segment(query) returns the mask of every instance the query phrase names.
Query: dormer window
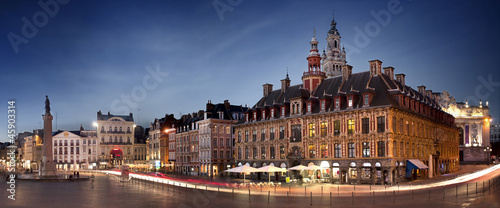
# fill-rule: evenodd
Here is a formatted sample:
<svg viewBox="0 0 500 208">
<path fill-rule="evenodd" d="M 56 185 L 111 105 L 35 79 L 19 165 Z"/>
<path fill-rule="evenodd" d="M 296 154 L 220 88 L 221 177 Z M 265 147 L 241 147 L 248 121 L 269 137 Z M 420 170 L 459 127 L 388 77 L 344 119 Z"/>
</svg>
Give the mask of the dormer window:
<svg viewBox="0 0 500 208">
<path fill-rule="evenodd" d="M 307 104 L 307 112 L 310 113 L 311 113 L 312 108 L 312 104 L 313 103 L 309 102 Z"/>
<path fill-rule="evenodd" d="M 340 109 L 340 98 L 335 98 L 335 109 Z"/>
<path fill-rule="evenodd" d="M 282 106 L 281 109 L 281 116 L 284 117 L 285 115 L 285 106 Z"/>
<path fill-rule="evenodd" d="M 253 112 L 253 120 L 256 121 L 257 119 L 257 112 Z"/>
<path fill-rule="evenodd" d="M 219 115 L 219 119 L 223 119 L 223 112 L 219 111 L 218 113 Z"/>
<path fill-rule="evenodd" d="M 369 98 L 370 98 L 369 94 L 365 94 L 363 98 L 363 105 L 365 106 L 369 106 Z"/>
<path fill-rule="evenodd" d="M 275 108 L 271 109 L 271 116 L 269 117 L 274 118 L 275 117 L 275 113 L 274 115 L 275 109 L 273 109 Z"/>
<path fill-rule="evenodd" d="M 249 114 L 247 114 L 249 113 L 245 114 L 245 121 L 248 122 L 249 120 Z"/>
<path fill-rule="evenodd" d="M 348 98 L 348 107 L 353 107 L 353 98 L 354 97 L 350 96 Z"/>
<path fill-rule="evenodd" d="M 325 111 L 325 100 L 321 100 L 320 103 L 320 107 L 321 111 Z"/>
<path fill-rule="evenodd" d="M 262 118 L 264 121 L 266 117 L 265 113 L 265 110 L 262 110 Z"/>
</svg>

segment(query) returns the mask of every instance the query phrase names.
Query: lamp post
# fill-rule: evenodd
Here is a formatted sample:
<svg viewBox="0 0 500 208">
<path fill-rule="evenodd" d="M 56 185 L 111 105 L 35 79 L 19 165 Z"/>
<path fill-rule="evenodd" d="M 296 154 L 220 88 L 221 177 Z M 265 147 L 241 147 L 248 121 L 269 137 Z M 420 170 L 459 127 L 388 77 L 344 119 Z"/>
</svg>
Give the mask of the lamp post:
<svg viewBox="0 0 500 208">
<path fill-rule="evenodd" d="M 485 154 L 487 158 L 487 164 L 490 165 L 490 161 L 491 161 L 490 155 L 492 150 L 492 147 L 491 149 L 488 145 L 484 150 Z"/>
</svg>

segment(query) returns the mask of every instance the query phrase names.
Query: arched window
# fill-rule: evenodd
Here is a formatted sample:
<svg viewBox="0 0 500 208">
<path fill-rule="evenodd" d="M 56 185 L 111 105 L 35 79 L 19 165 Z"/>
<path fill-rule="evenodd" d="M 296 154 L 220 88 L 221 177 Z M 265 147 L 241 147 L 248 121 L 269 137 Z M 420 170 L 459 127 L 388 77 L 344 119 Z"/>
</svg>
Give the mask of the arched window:
<svg viewBox="0 0 500 208">
<path fill-rule="evenodd" d="M 111 133 L 112 131 L 112 127 L 110 125 L 109 130 Z"/>
<path fill-rule="evenodd" d="M 117 132 L 117 127 L 115 127 L 114 130 L 114 132 Z"/>
<path fill-rule="evenodd" d="M 117 137 L 115 135 L 115 143 L 119 142 L 118 141 Z"/>
<path fill-rule="evenodd" d="M 334 42 L 334 48 L 338 48 L 338 45 L 336 39 Z"/>
<path fill-rule="evenodd" d="M 102 132 L 106 131 L 104 130 L 104 126 L 101 127 L 101 132 Z"/>
<path fill-rule="evenodd" d="M 119 130 L 119 132 L 122 132 L 122 127 L 120 127 Z"/>
<path fill-rule="evenodd" d="M 122 143 L 123 141 L 122 137 L 120 137 L 119 142 Z"/>
</svg>

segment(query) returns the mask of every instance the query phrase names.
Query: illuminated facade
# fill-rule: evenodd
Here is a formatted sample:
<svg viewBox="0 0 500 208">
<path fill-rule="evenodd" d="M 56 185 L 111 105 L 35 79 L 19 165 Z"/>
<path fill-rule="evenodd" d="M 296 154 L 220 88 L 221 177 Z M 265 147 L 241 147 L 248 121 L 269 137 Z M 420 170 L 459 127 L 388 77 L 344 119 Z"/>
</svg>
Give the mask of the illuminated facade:
<svg viewBox="0 0 500 208">
<path fill-rule="evenodd" d="M 341 71 L 341 76 L 327 77 L 318 64 L 317 39 L 313 37 L 308 58 L 308 69 L 303 73 L 302 84 L 291 86 L 288 76 L 281 81 L 281 89 L 272 91 L 272 84 L 264 84 L 263 96 L 250 110 L 246 111 L 244 120 L 239 122 L 234 128 L 235 140 L 235 160 L 238 165 L 248 163 L 255 168 L 271 164 L 287 168 L 301 164 L 306 165 L 314 164 L 324 169 L 306 172 L 305 177 L 318 178 L 339 183 L 393 184 L 408 177 L 428 177 L 458 170 L 458 130 L 454 124 L 454 117 L 441 110 L 437 102 L 438 97 L 422 88 L 415 90 L 405 84 L 405 74 L 394 75 L 394 67 L 382 67 L 382 62 L 378 60 L 369 61 L 369 71 L 352 74 L 352 66 L 344 65 Z M 267 174 L 254 174 L 254 178 L 267 178 Z M 423 169 L 411 168 L 420 161 Z M 276 180 L 283 180 L 283 176 L 276 176 Z M 292 177 L 297 177 L 296 172 Z"/>
<path fill-rule="evenodd" d="M 447 92 L 443 90 L 443 93 L 435 93 L 439 98 L 439 104 L 443 110 L 455 117 L 455 122 L 459 129 L 460 161 L 462 164 L 488 163 L 491 149 L 490 138 L 490 124 L 492 120 L 489 110 L 488 102 L 484 103 L 480 100 L 478 105 L 473 105 L 466 100 L 465 102 L 456 102 L 454 98 Z"/>
<path fill-rule="evenodd" d="M 59 131 L 54 133 L 53 140 L 53 155 L 55 161 L 57 161 L 57 170 L 72 170 L 89 169 L 93 169 L 97 168 L 98 156 L 97 151 L 99 147 L 97 143 L 97 132 L 94 130 L 85 130 L 84 131 L 82 127 L 80 131 Z"/>
<path fill-rule="evenodd" d="M 99 168 L 112 167 L 118 167 L 122 165 L 134 163 L 134 154 L 133 150 L 134 146 L 134 130 L 135 126 L 132 113 L 128 115 L 114 115 L 109 112 L 106 114 L 102 114 L 100 110 L 97 113 L 97 134 L 98 142 L 100 143 L 98 152 L 99 156 Z"/>
</svg>

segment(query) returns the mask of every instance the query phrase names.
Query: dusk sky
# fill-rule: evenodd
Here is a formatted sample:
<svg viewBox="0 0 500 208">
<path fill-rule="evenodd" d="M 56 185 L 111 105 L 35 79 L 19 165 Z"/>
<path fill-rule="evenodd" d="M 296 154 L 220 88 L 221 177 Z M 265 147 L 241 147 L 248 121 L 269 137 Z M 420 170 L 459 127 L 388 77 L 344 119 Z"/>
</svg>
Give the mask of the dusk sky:
<svg viewBox="0 0 500 208">
<path fill-rule="evenodd" d="M 48 14 L 36 1 L 2 0 L 0 4 L 0 93 L 3 103 L 0 112 L 0 142 L 7 142 L 7 100 L 16 99 L 17 132 L 31 131 L 43 126 L 45 94 L 50 98 L 54 130 L 78 130 L 81 123 L 85 129 L 92 129 L 98 109 L 104 113 L 123 114 L 133 113 L 136 123 L 147 128 L 150 122 L 167 114 L 181 115 L 204 109 L 208 100 L 218 103 L 228 99 L 231 104 L 253 106 L 262 96 L 262 84 L 271 82 L 276 90 L 288 71 L 292 85 L 301 84 L 302 72 L 307 69 L 307 57 L 314 28 L 321 52 L 326 46 L 326 39 L 333 13 L 346 50 L 348 63 L 353 66 L 353 73 L 367 71 L 369 60 L 380 59 L 384 66 L 393 66 L 396 73 L 406 73 L 406 84 L 416 89 L 418 85 L 424 85 L 435 92 L 447 91 L 459 101 L 489 100 L 493 122 L 500 121 L 500 15 L 500 3 L 496 1 L 397 1 L 391 6 L 392 0 L 368 1 L 254 1 L 247 0 L 185 1 L 60 1 L 57 11 L 52 5 Z M 390 19 L 383 15 L 379 19 L 376 14 L 390 14 Z M 123 102 L 123 97 L 131 97 L 129 102 Z"/>
</svg>

